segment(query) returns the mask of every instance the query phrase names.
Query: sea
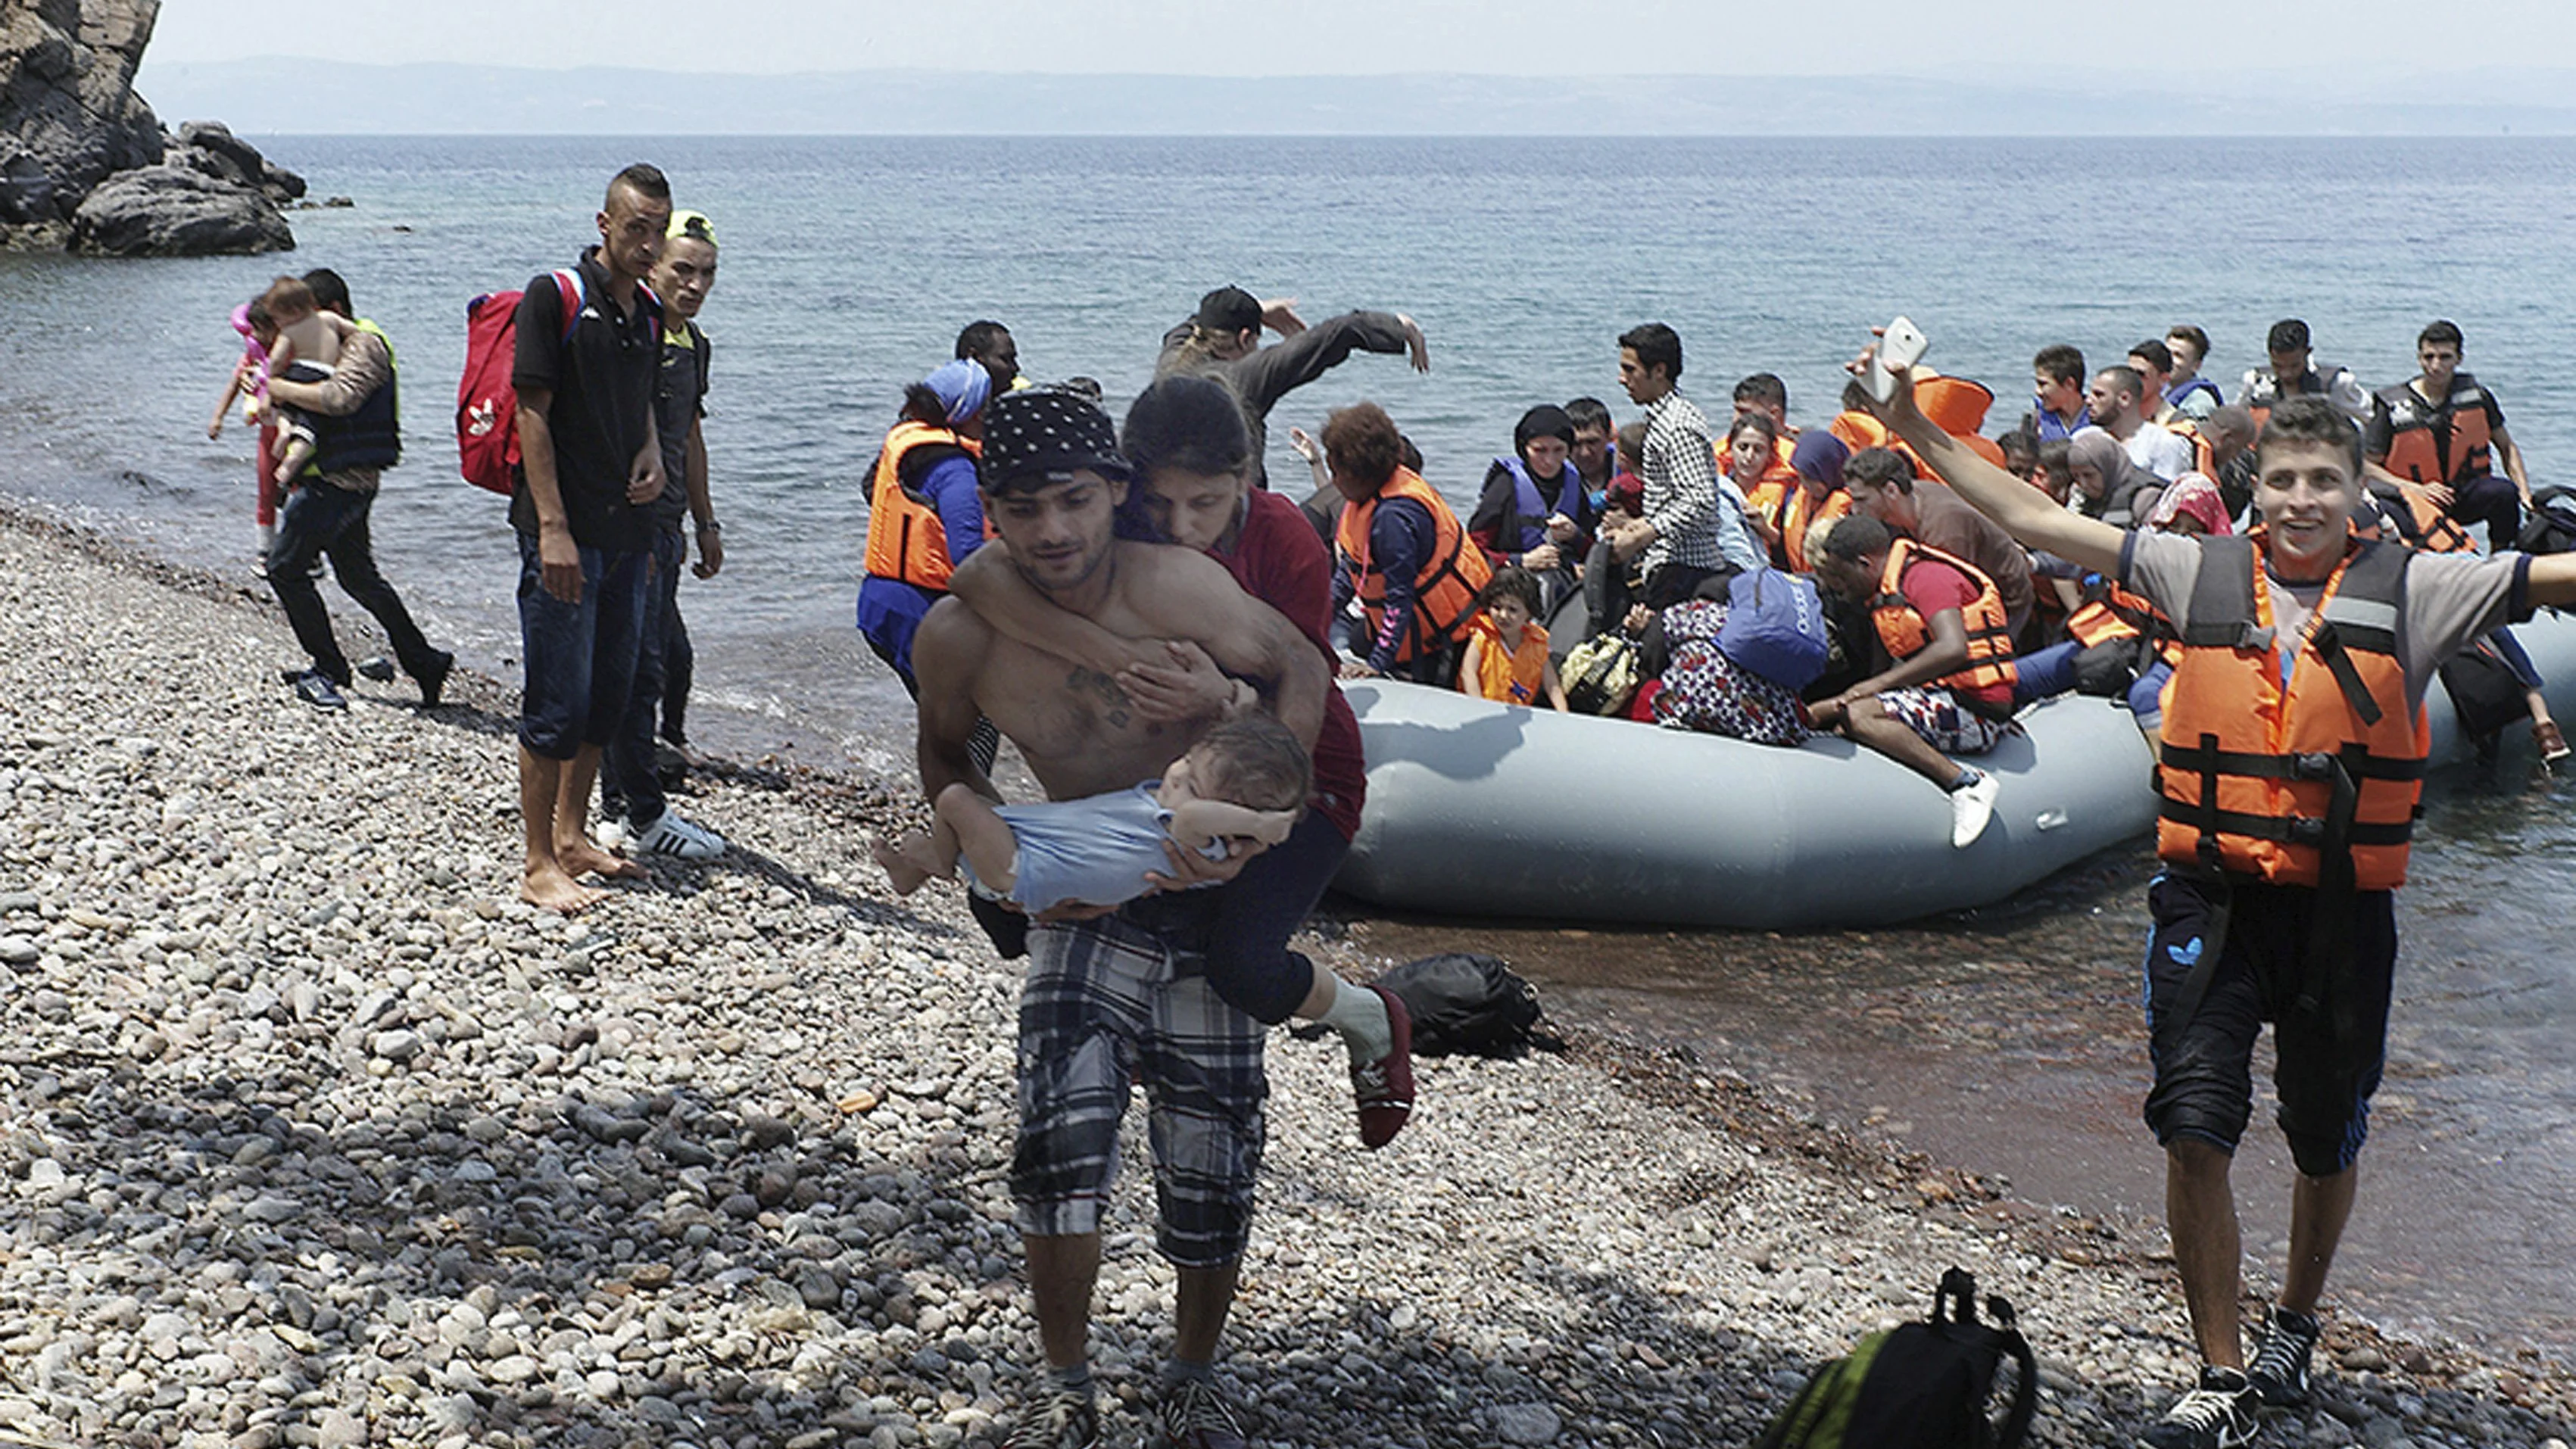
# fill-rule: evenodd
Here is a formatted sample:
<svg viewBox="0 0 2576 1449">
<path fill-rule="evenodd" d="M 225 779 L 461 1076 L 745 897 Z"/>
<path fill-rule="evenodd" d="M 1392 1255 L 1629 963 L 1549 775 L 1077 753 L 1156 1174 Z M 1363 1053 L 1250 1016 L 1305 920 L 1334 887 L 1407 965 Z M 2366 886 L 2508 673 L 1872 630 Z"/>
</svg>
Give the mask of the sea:
<svg viewBox="0 0 2576 1449">
<path fill-rule="evenodd" d="M 1303 479 L 1285 433 L 1362 397 L 1386 405 L 1425 454 L 1429 479 L 1463 505 L 1527 406 L 1589 394 L 1632 416 L 1615 380 L 1618 332 L 1662 319 L 1685 339 L 1684 390 L 1721 417 L 1735 379 L 1761 369 L 1786 379 L 1794 422 L 1823 422 L 1868 328 L 1905 313 L 1932 338 L 1928 363 L 1993 387 L 1993 432 L 2026 409 L 2031 353 L 2070 341 L 2098 366 L 2186 321 L 2216 339 L 2206 372 L 2232 389 L 2276 318 L 2305 317 L 2320 356 L 2379 386 L 2410 376 L 2416 331 L 2447 316 L 2467 333 L 2466 366 L 2495 390 L 2539 483 L 2576 474 L 2576 359 L 2565 317 L 2576 288 L 2576 142 L 2547 139 L 2045 139 L 553 138 L 253 137 L 335 207 L 293 212 L 294 254 L 171 261 L 0 255 L 0 493 L 253 586 L 251 435 L 204 431 L 239 346 L 226 317 L 277 273 L 330 265 L 397 344 L 408 452 L 374 511 L 378 557 L 434 639 L 499 678 L 516 677 L 515 554 L 499 500 L 458 481 L 450 424 L 468 300 L 574 260 L 615 169 L 649 159 L 718 230 L 722 270 L 700 321 L 715 342 L 707 439 L 728 562 L 682 595 L 699 658 L 693 733 L 716 750 L 900 778 L 909 769 L 909 702 L 852 631 L 870 464 L 906 384 L 947 358 L 963 324 L 988 317 L 1010 326 L 1030 377 L 1100 379 L 1115 410 L 1149 379 L 1159 337 L 1209 288 L 1235 283 L 1319 318 L 1357 307 L 1407 312 L 1429 337 L 1431 372 L 1361 354 L 1274 412 L 1271 475 Z M 1484 945 L 1521 960 L 1559 1011 L 1806 1093 L 1818 1115 L 2013 1181 L 2017 1193 L 2087 1221 L 2153 1221 L 2161 1161 L 2135 1115 L 2144 1084 L 2135 984 L 2145 846 L 2097 858 L 2001 908 L 1896 931 L 1780 935 L 1387 919 L 1342 903 L 1355 936 L 1392 952 Z M 2566 906 L 2576 879 L 2576 787 L 2510 752 L 2501 770 L 2440 780 L 2400 918 L 2405 937 L 2392 1065 L 2335 1298 L 2393 1331 L 2576 1358 L 2576 956 Z M 2256 1286 L 2276 1276 L 2288 1170 L 2261 1109 L 2238 1174 Z"/>
</svg>

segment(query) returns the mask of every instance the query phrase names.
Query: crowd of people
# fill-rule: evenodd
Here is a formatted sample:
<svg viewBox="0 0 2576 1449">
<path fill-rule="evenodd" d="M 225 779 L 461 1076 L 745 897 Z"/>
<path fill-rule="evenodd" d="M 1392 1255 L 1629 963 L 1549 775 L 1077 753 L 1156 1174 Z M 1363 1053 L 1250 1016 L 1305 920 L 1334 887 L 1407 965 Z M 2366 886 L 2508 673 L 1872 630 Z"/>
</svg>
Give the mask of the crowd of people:
<svg viewBox="0 0 2576 1449">
<path fill-rule="evenodd" d="M 868 490 L 856 627 L 915 699 L 926 828 L 877 847 L 898 894 L 958 875 L 999 956 L 1027 961 L 1017 1026 L 1019 1123 L 1009 1172 L 1046 1374 L 1009 1442 L 1024 1449 L 1087 1449 L 1101 1434 L 1088 1342 L 1102 1226 L 1132 1088 L 1147 1098 L 1159 1247 L 1178 1272 L 1172 1344 L 1153 1406 L 1157 1445 L 1223 1449 L 1245 1436 L 1212 1371 L 1250 1228 L 1264 1135 L 1266 1033 L 1294 1016 L 1331 1027 L 1346 1048 L 1362 1146 L 1385 1147 L 1411 1117 L 1410 1023 L 1401 997 L 1337 978 L 1288 945 L 1347 854 L 1366 802 L 1361 732 L 1335 678 L 1394 677 L 1525 706 L 1592 711 L 1778 745 L 1837 730 L 1950 794 L 1954 847 L 1982 834 L 2000 786 L 1971 763 L 2011 734 L 2019 707 L 2073 689 L 2123 700 L 2159 739 L 2160 855 L 2147 979 L 2151 1125 L 2167 1154 L 2175 1260 L 2206 1367 L 2140 1441 L 2154 1449 L 2222 1449 L 2249 1439 L 2258 1407 L 2300 1402 L 2384 1049 L 2397 887 L 2427 748 L 2420 703 L 2438 668 L 2488 639 L 2518 670 L 2544 757 L 2568 752 L 2506 627 L 2538 605 L 2576 603 L 2576 558 L 2513 551 L 2530 480 L 2494 397 L 2462 370 L 2459 328 L 2425 327 L 2413 377 L 2374 392 L 2311 357 L 2304 323 L 2281 322 L 2232 403 L 2204 376 L 2211 339 L 2180 325 L 2094 372 L 2071 345 L 2038 350 L 2028 414 L 1988 438 L 1985 386 L 1857 358 L 1833 416 L 1801 429 L 1777 375 L 1745 376 L 1720 430 L 1683 389 L 1682 338 L 1650 322 L 1604 346 L 1632 416 L 1589 396 L 1525 409 L 1461 519 L 1388 409 L 1358 401 L 1288 435 L 1315 484 L 1302 503 L 1271 487 L 1262 462 L 1270 416 L 1287 395 L 1363 350 L 1431 365 L 1423 328 L 1401 313 L 1357 311 L 1309 326 L 1291 303 L 1224 286 L 1164 336 L 1154 379 L 1114 423 L 1089 379 L 1034 383 L 1006 325 L 982 319 L 897 399 Z M 691 659 L 676 584 L 724 566 L 703 428 L 712 347 L 695 320 L 716 279 L 715 227 L 645 164 L 618 172 L 575 267 L 530 280 L 508 329 L 524 683 L 517 743 L 526 901 L 570 914 L 650 856 L 712 862 L 725 842 L 670 808 L 654 740 L 681 745 Z M 235 317 L 247 345 L 210 430 L 245 396 L 261 424 L 263 561 L 310 664 L 289 673 L 299 698 L 338 709 L 350 675 L 314 586 L 320 559 L 381 623 L 432 707 L 454 663 L 427 644 L 370 558 L 367 505 L 400 451 L 392 344 L 319 272 L 279 280 Z M 2279 1040 L 2281 1120 L 2296 1159 L 2289 1267 L 2250 1357 L 2241 1336 L 2230 1156 L 2250 1113 L 2249 1055 L 2266 1020 Z M 1046 799 L 1006 805 L 993 770 L 1006 738 Z"/>
</svg>

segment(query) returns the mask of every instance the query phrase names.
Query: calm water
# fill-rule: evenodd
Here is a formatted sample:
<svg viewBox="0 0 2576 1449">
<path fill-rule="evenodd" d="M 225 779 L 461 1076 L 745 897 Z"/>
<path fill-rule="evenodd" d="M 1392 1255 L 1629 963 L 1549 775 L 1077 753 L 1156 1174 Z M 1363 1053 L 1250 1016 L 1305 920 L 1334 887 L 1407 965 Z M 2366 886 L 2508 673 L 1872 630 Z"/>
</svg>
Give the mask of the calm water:
<svg viewBox="0 0 2576 1449">
<path fill-rule="evenodd" d="M 1117 406 L 1148 378 L 1159 334 L 1214 284 L 1298 297 L 1309 318 L 1361 306 L 1412 312 L 1432 339 L 1432 374 L 1364 355 L 1280 407 L 1272 472 L 1301 477 L 1285 429 L 1364 395 L 1387 404 L 1425 451 L 1432 480 L 1463 501 L 1525 406 L 1588 392 L 1616 403 L 1614 335 L 1648 317 L 1674 323 L 1689 349 L 1685 386 L 1716 412 L 1743 372 L 1781 373 L 1800 422 L 1820 421 L 1867 326 L 1904 310 L 1935 339 L 1930 361 L 1995 386 L 1998 421 L 2026 406 L 2027 358 L 2043 342 L 2075 341 L 2097 364 L 2185 319 L 2218 339 L 2209 373 L 2232 385 L 2276 317 L 2306 316 L 2326 357 L 2379 384 L 2405 375 L 2423 321 L 2453 316 L 2542 480 L 2576 468 L 2576 384 L 2564 366 L 2563 299 L 2576 294 L 2576 142 L 1506 141 L 283 138 L 269 151 L 354 209 L 299 212 L 293 257 L 119 262 L 0 256 L 0 482 L 188 560 L 250 573 L 250 438 L 201 432 L 237 346 L 224 317 L 279 269 L 332 265 L 399 346 L 412 461 L 391 476 L 376 515 L 380 554 L 434 637 L 510 678 L 515 560 L 498 501 L 455 481 L 449 422 L 467 298 L 567 262 L 588 235 L 603 179 L 630 159 L 654 159 L 724 239 L 722 281 L 701 320 L 718 343 L 708 437 L 730 558 L 723 578 L 685 591 L 700 656 L 701 732 L 723 747 L 901 770 L 909 708 L 850 628 L 868 466 L 904 383 L 944 359 L 961 324 L 988 315 L 1010 324 L 1032 377 L 1098 376 Z M 2002 1165 L 2031 1193 L 2087 1207 L 2152 1208 L 2154 1155 L 2140 1146 L 2130 960 L 2143 922 L 2126 881 L 2044 894 L 2021 920 L 1869 937 L 1615 936 L 1511 939 L 1590 1006 L 1813 1085 L 1822 1100 L 1975 1165 Z M 2409 1159 L 2402 1212 L 2365 1208 L 2346 1276 L 2358 1301 L 2397 1322 L 2473 1336 L 2575 1345 L 2576 1068 L 2567 1061 L 2576 996 L 2562 906 L 2576 871 L 2575 793 L 2564 785 L 2449 795 L 2403 909 L 2409 942 L 2396 1071 L 2377 1151 Z M 2268 1232 L 2277 1198 L 2249 1160 L 2248 1234 Z"/>
</svg>

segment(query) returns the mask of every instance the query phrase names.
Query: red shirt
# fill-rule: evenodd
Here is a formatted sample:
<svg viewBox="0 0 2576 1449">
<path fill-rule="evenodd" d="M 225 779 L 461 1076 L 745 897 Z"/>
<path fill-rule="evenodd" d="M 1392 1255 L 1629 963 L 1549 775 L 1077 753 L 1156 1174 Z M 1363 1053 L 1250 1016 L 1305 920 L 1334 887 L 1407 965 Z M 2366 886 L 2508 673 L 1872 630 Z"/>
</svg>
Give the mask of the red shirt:
<svg viewBox="0 0 2576 1449">
<path fill-rule="evenodd" d="M 1927 637 L 1933 615 L 1944 609 L 1959 611 L 1964 619 L 1967 607 L 1975 602 L 1981 591 L 1975 581 L 1951 565 L 1934 558 L 1920 556 L 1906 570 L 1899 581 L 1899 590 L 1925 622 Z M 1998 684 L 1972 690 L 1952 687 L 1952 693 L 2009 711 L 2013 702 L 2013 691 L 2009 684 Z"/>
<path fill-rule="evenodd" d="M 1301 508 L 1281 494 L 1248 489 L 1248 507 L 1233 555 L 1210 551 L 1247 593 L 1273 606 L 1314 642 L 1329 669 L 1337 673 L 1338 662 L 1327 635 L 1331 612 L 1332 574 L 1330 557 Z M 1337 685 L 1329 689 L 1324 719 L 1313 750 L 1314 792 L 1311 807 L 1331 821 L 1346 838 L 1356 834 L 1365 791 L 1365 760 L 1355 716 Z"/>
</svg>

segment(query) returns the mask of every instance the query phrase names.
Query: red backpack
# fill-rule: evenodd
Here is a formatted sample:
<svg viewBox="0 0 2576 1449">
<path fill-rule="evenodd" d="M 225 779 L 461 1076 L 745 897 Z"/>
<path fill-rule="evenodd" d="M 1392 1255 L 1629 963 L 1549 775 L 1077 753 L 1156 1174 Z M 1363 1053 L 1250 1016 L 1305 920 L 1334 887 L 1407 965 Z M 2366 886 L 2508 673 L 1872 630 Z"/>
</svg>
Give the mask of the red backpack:
<svg viewBox="0 0 2576 1449">
<path fill-rule="evenodd" d="M 466 304 L 469 343 L 458 395 L 456 426 L 462 476 L 466 481 L 497 494 L 511 496 L 522 455 L 516 430 L 517 395 L 512 380 L 515 351 L 515 314 L 523 295 L 520 290 L 479 295 Z M 575 329 L 586 292 L 579 271 L 560 268 L 553 273 L 562 306 L 562 339 L 568 343 Z"/>
</svg>

